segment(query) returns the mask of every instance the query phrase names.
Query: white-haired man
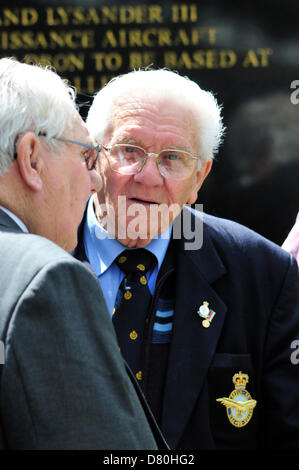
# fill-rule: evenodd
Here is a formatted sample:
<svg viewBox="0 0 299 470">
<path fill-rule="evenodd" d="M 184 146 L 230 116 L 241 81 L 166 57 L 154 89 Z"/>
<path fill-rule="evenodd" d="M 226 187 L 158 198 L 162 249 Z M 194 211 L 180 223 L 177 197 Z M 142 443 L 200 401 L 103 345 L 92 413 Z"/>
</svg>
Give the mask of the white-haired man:
<svg viewBox="0 0 299 470">
<path fill-rule="evenodd" d="M 165 445 L 147 407 L 143 409 L 135 390 L 135 380 L 131 382 L 118 349 L 114 331 L 96 280 L 90 271 L 66 252 L 74 248 L 77 242 L 77 231 L 89 194 L 100 189 L 100 180 L 94 169 L 99 149 L 94 146 L 84 123 L 77 112 L 74 91 L 49 69 L 23 64 L 11 59 L 0 59 L 0 256 L 1 262 L 0 285 L 0 338 L 5 351 L 5 361 L 1 367 L 0 430 L 0 447 L 7 449 L 152 449 Z"/>
<path fill-rule="evenodd" d="M 97 194 L 90 198 L 85 217 L 79 231 L 79 242 L 74 255 L 90 263 L 97 275 L 116 330 L 121 351 L 134 372 L 171 447 L 175 449 L 238 449 L 266 447 L 281 448 L 299 448 L 298 371 L 291 359 L 293 341 L 299 338 L 298 274 L 294 259 L 278 247 L 248 229 L 237 224 L 200 213 L 183 205 L 196 203 L 197 194 L 209 172 L 223 134 L 220 109 L 211 93 L 204 91 L 193 81 L 167 70 L 133 71 L 114 79 L 96 95 L 88 116 L 87 125 L 93 137 L 102 148 L 97 168 L 104 185 Z M 150 257 L 149 252 L 154 256 L 147 266 L 137 258 Z"/>
</svg>

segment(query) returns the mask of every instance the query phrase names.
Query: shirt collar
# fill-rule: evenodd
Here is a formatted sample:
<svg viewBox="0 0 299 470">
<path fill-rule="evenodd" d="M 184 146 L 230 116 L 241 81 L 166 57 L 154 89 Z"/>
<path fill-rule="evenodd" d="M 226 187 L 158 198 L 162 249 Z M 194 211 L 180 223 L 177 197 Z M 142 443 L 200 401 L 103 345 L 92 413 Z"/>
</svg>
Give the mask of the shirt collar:
<svg viewBox="0 0 299 470">
<path fill-rule="evenodd" d="M 96 217 L 93 202 L 94 194 L 88 202 L 86 222 L 84 229 L 84 247 L 88 258 L 98 277 L 110 267 L 114 260 L 122 251 L 126 249 L 118 240 L 114 238 L 101 226 Z M 157 266 L 159 271 L 163 261 L 168 247 L 172 232 L 172 224 L 164 233 L 152 239 L 150 243 L 145 248 L 153 253 L 156 257 L 158 262 Z"/>
<path fill-rule="evenodd" d="M 27 233 L 29 232 L 27 228 L 23 222 L 13 213 L 9 210 L 2 206 L 0 206 L 0 209 L 4 211 L 20 228 L 23 232 Z"/>
</svg>

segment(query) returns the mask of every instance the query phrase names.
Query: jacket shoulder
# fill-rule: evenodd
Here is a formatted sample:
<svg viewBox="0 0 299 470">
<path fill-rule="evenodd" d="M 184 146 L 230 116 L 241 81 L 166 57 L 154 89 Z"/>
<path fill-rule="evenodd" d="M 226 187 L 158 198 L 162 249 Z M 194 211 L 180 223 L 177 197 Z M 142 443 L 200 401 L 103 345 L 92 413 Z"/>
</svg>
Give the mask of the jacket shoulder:
<svg viewBox="0 0 299 470">
<path fill-rule="evenodd" d="M 288 257 L 288 254 L 276 244 L 253 230 L 237 222 L 230 220 L 214 216 L 204 213 L 203 216 L 203 223 L 204 231 L 215 241 L 220 239 L 222 243 L 226 241 L 229 245 L 243 247 L 245 243 L 247 248 L 248 249 L 259 247 L 275 252 Z"/>
<path fill-rule="evenodd" d="M 9 268 L 10 264 L 15 270 L 14 261 L 18 260 L 18 265 L 22 264 L 24 268 L 26 266 L 32 270 L 38 270 L 46 264 L 62 258 L 73 259 L 67 252 L 53 242 L 43 237 L 36 235 L 27 233 L 15 232 L 0 232 L 0 255 L 2 260 L 5 260 L 5 266 Z"/>
<path fill-rule="evenodd" d="M 201 219 L 202 223 L 203 237 L 203 246 L 211 242 L 223 259 L 228 261 L 226 264 L 242 262 L 253 267 L 260 270 L 264 267 L 282 271 L 287 270 L 290 265 L 296 265 L 295 261 L 293 257 L 279 246 L 251 229 L 234 221 L 217 217 L 191 209 L 193 216 Z"/>
<path fill-rule="evenodd" d="M 3 268 L 0 272 L 0 292 L 1 304 L 0 327 L 0 336 L 4 335 L 7 328 L 7 323 L 10 319 L 18 303 L 28 289 L 32 287 L 37 279 L 53 279 L 53 273 L 61 272 L 61 278 L 78 278 L 88 270 L 84 267 L 82 263 L 75 259 L 61 248 L 45 238 L 31 234 L 2 232 L 0 235 L 0 257 Z"/>
</svg>

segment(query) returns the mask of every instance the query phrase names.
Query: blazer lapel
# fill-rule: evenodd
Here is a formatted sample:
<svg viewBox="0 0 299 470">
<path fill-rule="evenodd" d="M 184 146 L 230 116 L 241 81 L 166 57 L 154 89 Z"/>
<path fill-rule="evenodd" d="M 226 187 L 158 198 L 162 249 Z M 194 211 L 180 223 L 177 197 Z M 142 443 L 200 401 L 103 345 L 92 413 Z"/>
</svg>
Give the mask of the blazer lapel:
<svg viewBox="0 0 299 470">
<path fill-rule="evenodd" d="M 164 398 L 164 409 L 161 426 L 166 435 L 171 448 L 175 448 L 178 443 L 194 407 L 195 403 L 199 396 L 211 362 L 213 358 L 218 340 L 222 329 L 226 311 L 226 306 L 210 284 L 225 273 L 225 268 L 211 240 L 205 235 L 203 248 L 196 251 L 185 251 L 181 241 L 178 255 L 176 289 L 176 302 L 172 341 L 171 345 Z M 209 302 L 209 308 L 217 313 L 207 329 L 202 324 L 202 318 L 196 313 L 204 301 Z"/>
</svg>

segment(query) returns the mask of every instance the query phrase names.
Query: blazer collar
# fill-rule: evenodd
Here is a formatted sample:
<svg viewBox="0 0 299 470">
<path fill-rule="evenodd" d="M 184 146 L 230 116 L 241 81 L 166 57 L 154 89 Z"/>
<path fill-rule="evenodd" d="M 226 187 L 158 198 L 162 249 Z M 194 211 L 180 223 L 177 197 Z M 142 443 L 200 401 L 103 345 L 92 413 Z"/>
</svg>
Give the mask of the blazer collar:
<svg viewBox="0 0 299 470">
<path fill-rule="evenodd" d="M 222 276 L 226 272 L 226 268 L 222 261 L 221 257 L 214 242 L 214 238 L 211 234 L 213 230 L 212 224 L 209 221 L 210 216 L 203 213 L 194 211 L 188 207 L 184 207 L 182 214 L 183 224 L 188 216 L 190 227 L 189 233 L 194 233 L 193 238 L 187 241 L 184 232 L 179 241 L 179 251 L 182 257 L 181 261 L 188 259 L 194 267 L 196 272 L 200 272 L 203 277 L 208 283 L 212 283 Z M 199 248 L 192 249 L 193 245 L 194 246 Z M 195 240 L 197 236 L 198 241 Z"/>
</svg>

